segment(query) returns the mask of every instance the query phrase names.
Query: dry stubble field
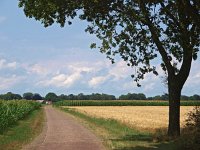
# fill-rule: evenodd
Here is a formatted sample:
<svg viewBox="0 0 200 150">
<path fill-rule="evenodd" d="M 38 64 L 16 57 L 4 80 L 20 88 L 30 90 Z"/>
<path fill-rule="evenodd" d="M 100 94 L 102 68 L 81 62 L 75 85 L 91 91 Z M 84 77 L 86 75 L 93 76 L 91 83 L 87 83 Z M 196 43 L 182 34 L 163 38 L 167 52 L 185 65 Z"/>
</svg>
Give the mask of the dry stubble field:
<svg viewBox="0 0 200 150">
<path fill-rule="evenodd" d="M 103 118 L 109 118 L 117 120 L 130 126 L 140 130 L 154 131 L 161 128 L 167 128 L 168 124 L 168 106 L 104 106 L 76 106 L 74 107 L 69 107 L 67 108 L 72 108 L 78 111 L 86 114 L 90 116 L 98 117 Z M 192 110 L 194 108 L 191 106 L 181 106 L 181 115 L 180 119 L 182 128 L 185 124 L 185 120 L 187 117 L 188 112 Z"/>
</svg>

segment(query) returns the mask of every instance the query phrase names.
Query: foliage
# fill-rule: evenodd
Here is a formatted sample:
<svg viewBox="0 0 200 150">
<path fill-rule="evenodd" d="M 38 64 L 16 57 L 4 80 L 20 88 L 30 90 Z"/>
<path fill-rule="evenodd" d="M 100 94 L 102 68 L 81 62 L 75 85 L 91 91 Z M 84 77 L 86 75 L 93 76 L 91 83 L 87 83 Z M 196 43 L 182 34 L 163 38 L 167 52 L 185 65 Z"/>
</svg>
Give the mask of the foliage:
<svg viewBox="0 0 200 150">
<path fill-rule="evenodd" d="M 82 93 L 81 93 L 77 95 L 72 94 L 66 95 L 62 94 L 59 96 L 58 96 L 60 100 L 114 100 L 117 98 L 113 95 L 105 94 L 104 93 L 100 94 L 98 93 L 94 93 L 87 95 L 86 95 Z"/>
<path fill-rule="evenodd" d="M 153 97 L 149 97 L 146 99 L 151 100 L 169 100 L 169 95 L 168 94 L 164 94 L 162 95 L 157 95 Z M 195 94 L 192 96 L 181 95 L 181 98 L 179 99 L 184 100 L 200 100 L 200 95 Z"/>
<path fill-rule="evenodd" d="M 124 100 L 167 100 L 169 99 L 169 95 L 165 93 L 166 94 L 161 95 L 157 95 L 152 97 L 145 97 L 147 96 L 143 93 L 129 93 L 120 95 L 119 98 L 117 98 L 113 95 L 101 93 L 102 94 L 98 93 L 87 94 L 80 93 L 76 95 L 75 94 L 71 94 L 67 95 L 63 94 L 57 96 L 55 93 L 48 93 L 46 97 L 47 98 L 48 98 L 47 100 L 59 101 L 60 100 L 117 100 L 115 99 Z M 21 95 L 19 94 L 15 94 L 11 92 L 8 92 L 8 93 L 0 95 L 0 99 L 5 100 L 11 100 L 15 99 L 19 100 L 22 99 Z M 44 98 L 38 93 L 34 93 L 28 92 L 23 94 L 23 99 L 30 100 L 41 100 Z M 200 95 L 196 94 L 192 95 L 194 96 L 189 96 L 183 95 L 181 96 L 181 100 L 200 100 Z"/>
<path fill-rule="evenodd" d="M 167 106 L 170 104 L 166 101 L 151 101 L 143 100 L 145 101 L 140 100 L 130 101 L 117 100 L 113 101 L 106 100 L 102 101 L 96 100 L 86 100 L 82 101 L 78 100 L 63 100 L 65 101 L 61 101 L 54 103 L 54 105 L 59 106 Z M 184 106 L 193 106 L 197 105 L 200 106 L 200 102 L 196 101 L 181 101 L 181 105 Z"/>
<path fill-rule="evenodd" d="M 193 111 L 191 111 L 188 115 L 188 117 L 186 121 L 186 127 L 184 131 L 185 135 L 184 136 L 184 141 L 185 141 L 183 145 L 183 149 L 187 149 L 194 150 L 200 149 L 200 139 L 199 141 L 200 137 L 200 106 L 195 106 L 197 107 L 194 107 Z"/>
<path fill-rule="evenodd" d="M 40 107 L 40 104 L 36 102 L 30 101 L 21 100 L 15 101 L 17 100 L 3 101 L 1 99 L 0 104 L 0 132 L 2 132 L 8 127 L 14 124 L 19 120 L 22 119 L 28 114 L 35 109 L 36 109 Z"/>
<path fill-rule="evenodd" d="M 41 95 L 37 93 L 34 93 L 32 97 L 33 100 L 42 100 L 43 99 Z"/>
<path fill-rule="evenodd" d="M 33 111 L 27 116 L 27 117 L 22 120 L 18 121 L 17 124 L 8 129 L 7 131 L 0 135 L 0 150 L 20 150 L 25 148 L 27 144 L 28 144 L 42 132 L 45 119 L 44 109 L 38 109 Z"/>
<path fill-rule="evenodd" d="M 18 100 L 22 99 L 21 95 L 12 93 L 13 92 L 9 92 L 5 94 L 1 94 L 0 96 L 0 99 L 7 100 Z"/>
<path fill-rule="evenodd" d="M 90 23 L 85 31 L 95 35 L 101 42 L 100 46 L 96 46 L 96 43 L 92 43 L 91 48 L 98 48 L 101 52 L 106 54 L 109 59 L 114 63 L 117 54 L 126 62 L 128 66 L 135 67 L 135 72 L 132 76 L 139 87 L 139 80 L 144 79 L 146 73 L 152 73 L 158 76 L 156 65 L 151 62 L 157 57 L 160 61 L 160 66 L 165 73 L 167 78 L 170 105 L 169 114 L 169 126 L 168 135 L 172 137 L 176 137 L 180 135 L 180 114 L 180 99 L 182 89 L 189 75 L 192 63 L 192 60 L 196 60 L 200 47 L 200 1 L 192 0 L 183 1 L 185 0 L 154 0 L 105 0 L 101 1 L 97 0 L 61 0 L 57 1 L 53 0 L 19 0 L 19 7 L 23 7 L 26 16 L 41 21 L 45 27 L 52 25 L 54 22 L 58 23 L 63 27 L 67 21 L 71 25 L 71 20 L 78 16 L 81 20 L 85 20 Z"/>
<path fill-rule="evenodd" d="M 58 100 L 58 96 L 54 93 L 53 92 L 49 92 L 47 95 L 46 93 L 45 100 L 50 100 L 54 102 Z"/>
<path fill-rule="evenodd" d="M 34 99 L 33 98 L 33 93 L 29 92 L 23 94 L 23 99 L 30 100 Z"/>
<path fill-rule="evenodd" d="M 128 93 L 127 95 L 123 95 L 119 96 L 119 99 L 122 100 L 146 100 L 146 96 L 142 93 L 137 93 L 139 94 L 133 93 Z"/>
<path fill-rule="evenodd" d="M 35 93 L 33 94 L 32 92 L 28 92 L 23 94 L 23 99 L 30 100 L 42 100 L 43 99 L 41 95 L 37 93 Z"/>
<path fill-rule="evenodd" d="M 199 37 L 200 27 L 198 26 L 200 18 L 199 15 L 199 2 L 191 0 L 186 2 L 181 1 L 179 2 L 174 0 L 156 1 L 130 1 L 118 0 L 112 1 L 108 0 L 104 1 L 90 0 L 76 1 L 72 0 L 48 1 L 38 0 L 34 1 L 30 0 L 19 0 L 19 6 L 24 8 L 24 11 L 27 17 L 34 18 L 42 22 L 46 28 L 56 22 L 60 24 L 63 27 L 67 21 L 71 25 L 71 20 L 78 16 L 81 20 L 85 20 L 91 23 L 87 28 L 86 31 L 97 36 L 102 42 L 101 46 L 98 47 L 102 53 L 104 53 L 113 61 L 114 61 L 113 57 L 118 54 L 126 61 L 128 66 L 138 66 L 136 73 L 135 80 L 137 83 L 139 79 L 143 79 L 145 73 L 152 72 L 157 75 L 155 66 L 151 66 L 150 61 L 157 57 L 158 51 L 161 55 L 162 59 L 161 66 L 164 71 L 169 70 L 179 74 L 178 63 L 179 63 L 186 59 L 190 60 L 190 55 L 185 54 L 192 54 L 193 59 L 196 60 L 200 42 Z M 92 44 L 91 47 L 95 48 L 97 44 Z"/>
<path fill-rule="evenodd" d="M 181 100 L 200 100 L 200 95 L 194 94 L 193 96 L 189 96 L 183 95 L 181 96 Z"/>
</svg>

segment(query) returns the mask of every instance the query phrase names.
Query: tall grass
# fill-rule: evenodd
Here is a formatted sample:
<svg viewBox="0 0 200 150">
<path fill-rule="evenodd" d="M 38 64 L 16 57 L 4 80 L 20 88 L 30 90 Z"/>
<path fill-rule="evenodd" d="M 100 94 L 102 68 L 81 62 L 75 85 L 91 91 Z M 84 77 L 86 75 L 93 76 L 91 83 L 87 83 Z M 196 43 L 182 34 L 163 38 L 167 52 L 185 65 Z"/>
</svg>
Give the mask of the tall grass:
<svg viewBox="0 0 200 150">
<path fill-rule="evenodd" d="M 14 124 L 19 120 L 22 119 L 28 114 L 32 111 L 40 107 L 42 105 L 36 102 L 23 100 L 15 100 L 5 101 L 1 100 L 0 103 L 0 133 L 2 133 L 5 129 Z"/>
<path fill-rule="evenodd" d="M 167 106 L 169 105 L 168 101 L 157 101 L 139 100 L 132 100 L 128 101 L 122 100 L 106 100 L 102 101 L 98 100 L 63 100 L 65 101 L 61 101 L 54 103 L 54 105 L 59 106 Z M 200 106 L 200 101 L 181 101 L 181 106 Z"/>
</svg>

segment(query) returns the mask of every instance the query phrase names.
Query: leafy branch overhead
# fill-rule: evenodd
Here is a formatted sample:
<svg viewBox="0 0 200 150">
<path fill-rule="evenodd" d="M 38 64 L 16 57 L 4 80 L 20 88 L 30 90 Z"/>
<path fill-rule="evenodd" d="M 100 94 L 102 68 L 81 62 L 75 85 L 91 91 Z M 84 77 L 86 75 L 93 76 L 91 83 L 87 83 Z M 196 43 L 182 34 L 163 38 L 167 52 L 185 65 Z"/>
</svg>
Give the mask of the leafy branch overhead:
<svg viewBox="0 0 200 150">
<path fill-rule="evenodd" d="M 91 48 L 99 48 L 101 52 L 106 54 L 109 59 L 114 63 L 117 54 L 126 62 L 128 66 L 135 67 L 136 72 L 132 76 L 140 87 L 139 80 L 144 78 L 144 74 L 151 72 L 157 75 L 156 67 L 152 64 L 152 60 L 158 57 L 161 67 L 166 74 L 168 86 L 169 98 L 169 120 L 168 135 L 172 137 L 176 137 L 180 135 L 180 103 L 181 91 L 189 75 L 192 63 L 192 61 L 197 59 L 197 53 L 199 52 L 200 42 L 200 0 L 101 0 L 34 0 L 19 0 L 19 6 L 23 8 L 26 16 L 31 18 L 33 17 L 43 23 L 45 27 L 49 26 L 56 22 L 60 24 L 62 28 L 67 23 L 72 25 L 72 20 L 76 17 L 82 20 L 86 20 L 89 24 L 85 31 L 96 35 L 101 42 L 100 46 L 92 43 Z"/>
<path fill-rule="evenodd" d="M 101 40 L 102 44 L 98 46 L 101 52 L 104 53 L 114 62 L 114 56 L 118 54 L 126 61 L 128 66 L 137 66 L 136 74 L 131 77 L 134 77 L 136 82 L 144 78 L 144 73 L 152 72 L 158 76 L 155 66 L 152 66 L 151 61 L 160 54 L 162 59 L 161 66 L 164 71 L 169 71 L 177 75 L 178 75 L 180 71 L 184 69 L 183 65 L 179 69 L 177 63 L 184 63 L 193 57 L 196 61 L 200 42 L 199 38 L 200 26 L 199 28 L 200 20 L 199 9 L 200 5 L 200 1 L 176 1 L 160 0 L 152 1 L 148 0 L 144 1 L 136 0 L 106 0 L 102 1 L 96 0 L 58 0 L 60 1 L 52 0 L 20 0 L 19 6 L 24 8 L 26 16 L 31 18 L 33 17 L 43 23 L 45 27 L 52 25 L 55 21 L 63 27 L 66 23 L 71 24 L 73 18 L 78 17 L 82 20 L 86 20 L 90 23 L 85 31 L 96 35 Z M 92 49 L 97 47 L 95 43 L 91 45 Z"/>
</svg>

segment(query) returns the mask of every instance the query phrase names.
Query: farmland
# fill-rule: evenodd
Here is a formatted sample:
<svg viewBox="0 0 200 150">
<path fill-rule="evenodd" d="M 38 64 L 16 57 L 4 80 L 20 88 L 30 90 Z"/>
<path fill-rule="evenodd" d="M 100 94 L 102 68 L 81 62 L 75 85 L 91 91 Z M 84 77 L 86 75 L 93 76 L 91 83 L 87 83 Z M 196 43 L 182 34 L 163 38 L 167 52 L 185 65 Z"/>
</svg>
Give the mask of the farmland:
<svg viewBox="0 0 200 150">
<path fill-rule="evenodd" d="M 6 131 L 5 130 L 5 129 L 14 124 L 19 120 L 23 119 L 25 117 L 32 111 L 40 107 L 40 104 L 32 101 L 19 100 L 15 100 L 3 101 L 4 100 L 0 101 L 0 132 Z"/>
<path fill-rule="evenodd" d="M 96 106 L 89 106 L 79 107 L 75 106 L 77 107 L 67 107 L 75 110 L 90 116 L 93 117 L 109 119 L 113 119 L 118 121 L 129 126 L 137 129 L 142 130 L 154 131 L 161 128 L 167 128 L 168 122 L 168 107 L 166 106 L 113 106 L 100 106 L 102 107 Z M 185 122 L 184 122 L 187 116 L 187 113 L 193 109 L 193 107 L 191 106 L 182 106 L 181 109 L 181 119 L 180 117 L 182 127 L 184 126 Z"/>
<path fill-rule="evenodd" d="M 168 106 L 150 106 L 144 105 L 146 106 L 61 106 L 60 108 L 70 114 L 79 119 L 79 121 L 92 130 L 104 141 L 104 145 L 109 149 L 119 149 L 117 150 L 134 149 L 142 150 L 149 149 L 172 150 L 183 149 L 189 145 L 189 147 L 195 149 L 195 146 L 189 143 L 188 139 L 192 139 L 190 138 L 195 134 L 191 134 L 185 127 L 185 119 L 188 118 L 188 112 L 192 111 L 194 107 L 192 106 L 181 106 L 181 114 L 180 119 L 181 123 L 182 133 L 181 137 L 174 141 L 169 139 L 167 135 L 168 117 Z"/>
<path fill-rule="evenodd" d="M 59 106 L 167 106 L 169 105 L 168 101 L 160 100 L 161 101 L 153 100 L 63 100 L 65 101 L 61 101 L 54 103 L 54 105 Z M 181 106 L 200 106 L 200 101 L 181 101 Z"/>
</svg>

